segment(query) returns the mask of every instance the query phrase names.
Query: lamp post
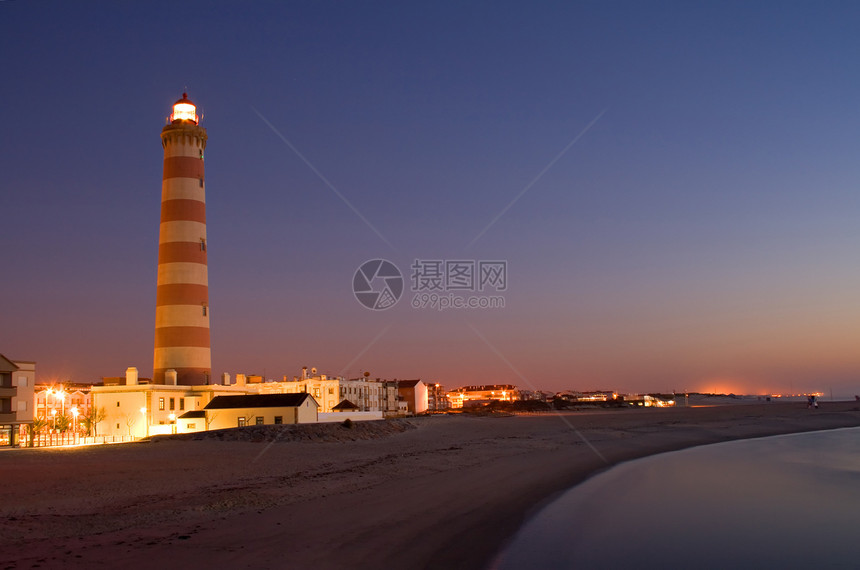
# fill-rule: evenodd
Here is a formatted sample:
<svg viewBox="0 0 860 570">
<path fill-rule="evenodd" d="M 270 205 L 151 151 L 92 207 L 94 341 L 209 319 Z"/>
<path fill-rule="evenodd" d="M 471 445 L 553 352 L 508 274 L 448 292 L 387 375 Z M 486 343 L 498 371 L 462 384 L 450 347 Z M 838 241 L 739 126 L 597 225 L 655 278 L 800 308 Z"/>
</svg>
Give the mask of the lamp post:
<svg viewBox="0 0 860 570">
<path fill-rule="evenodd" d="M 149 431 L 149 423 L 147 420 L 147 409 L 145 406 L 140 408 L 140 412 L 142 415 L 143 420 L 145 425 L 146 433 L 146 437 L 148 437 Z"/>
<path fill-rule="evenodd" d="M 74 437 L 77 437 L 77 420 L 79 413 L 77 406 L 73 406 L 71 409 L 71 412 L 73 416 L 73 431 Z"/>
<path fill-rule="evenodd" d="M 59 397 L 61 403 L 61 407 L 62 415 L 64 415 L 65 392 L 61 385 L 60 389 L 56 390 L 49 388 L 47 390 L 47 395 L 53 395 L 54 399 L 54 408 L 52 411 L 52 415 L 56 418 L 56 402 Z M 46 408 L 47 406 L 47 396 L 46 398 Z"/>
</svg>

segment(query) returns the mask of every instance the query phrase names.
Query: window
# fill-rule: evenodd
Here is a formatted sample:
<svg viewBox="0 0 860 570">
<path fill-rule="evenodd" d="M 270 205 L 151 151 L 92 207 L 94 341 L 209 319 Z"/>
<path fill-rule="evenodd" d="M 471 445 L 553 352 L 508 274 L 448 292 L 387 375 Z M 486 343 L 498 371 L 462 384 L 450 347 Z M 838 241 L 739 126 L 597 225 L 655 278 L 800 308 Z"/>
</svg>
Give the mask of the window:
<svg viewBox="0 0 860 570">
<path fill-rule="evenodd" d="M 334 394 L 334 390 L 333 388 L 329 388 L 328 390 L 328 394 L 330 394 L 330 395 Z"/>
<path fill-rule="evenodd" d="M 257 416 L 256 419 L 256 425 L 264 425 L 264 417 L 260 416 Z"/>
<path fill-rule="evenodd" d="M 238 427 L 244 427 L 246 424 L 246 418 L 244 417 L 238 417 Z"/>
<path fill-rule="evenodd" d="M 208 306 L 204 305 L 202 307 L 202 312 L 203 316 L 207 316 L 207 307 Z"/>
<path fill-rule="evenodd" d="M 118 430 L 120 429 L 120 425 L 118 422 L 116 425 L 116 429 Z"/>
<path fill-rule="evenodd" d="M 169 401 L 169 410 L 171 411 L 175 410 L 175 398 L 170 398 Z"/>
<path fill-rule="evenodd" d="M 283 424 L 283 417 L 281 416 L 275 416 L 274 419 L 274 424 L 278 425 L 279 424 Z"/>
<path fill-rule="evenodd" d="M 314 388 L 313 393 L 313 394 L 315 397 L 319 397 L 320 396 L 320 392 L 319 388 Z"/>
<path fill-rule="evenodd" d="M 116 403 L 116 407 L 120 407 L 120 403 L 118 400 Z"/>
<path fill-rule="evenodd" d="M 204 184 L 203 182 L 203 178 L 200 178 L 199 181 L 199 186 L 202 188 Z"/>
<path fill-rule="evenodd" d="M 188 423 L 187 426 L 188 429 L 194 429 L 196 428 L 196 424 L 194 423 Z"/>
<path fill-rule="evenodd" d="M 185 409 L 185 403 L 184 398 L 180 398 L 179 401 L 179 409 L 180 411 L 184 411 Z"/>
<path fill-rule="evenodd" d="M 200 247 L 201 251 L 206 251 L 206 240 L 205 238 L 201 238 L 200 241 Z"/>
<path fill-rule="evenodd" d="M 158 408 L 161 412 L 162 411 L 165 409 L 165 401 L 163 397 L 160 397 L 159 400 L 158 404 Z"/>
</svg>

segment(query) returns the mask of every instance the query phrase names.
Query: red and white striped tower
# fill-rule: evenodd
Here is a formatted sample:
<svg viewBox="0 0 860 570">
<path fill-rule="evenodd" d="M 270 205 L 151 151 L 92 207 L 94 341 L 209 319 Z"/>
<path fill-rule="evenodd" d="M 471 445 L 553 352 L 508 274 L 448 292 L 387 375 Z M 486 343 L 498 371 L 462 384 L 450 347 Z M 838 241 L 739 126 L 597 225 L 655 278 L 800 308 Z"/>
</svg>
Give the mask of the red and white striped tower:
<svg viewBox="0 0 860 570">
<path fill-rule="evenodd" d="M 155 384 L 165 384 L 165 371 L 172 369 L 177 372 L 176 383 L 182 385 L 201 385 L 210 383 L 211 369 L 204 173 L 204 152 L 207 140 L 206 130 L 199 125 L 195 106 L 183 92 L 183 97 L 173 105 L 173 112 L 161 134 L 164 156 L 158 266 L 153 378 Z"/>
</svg>

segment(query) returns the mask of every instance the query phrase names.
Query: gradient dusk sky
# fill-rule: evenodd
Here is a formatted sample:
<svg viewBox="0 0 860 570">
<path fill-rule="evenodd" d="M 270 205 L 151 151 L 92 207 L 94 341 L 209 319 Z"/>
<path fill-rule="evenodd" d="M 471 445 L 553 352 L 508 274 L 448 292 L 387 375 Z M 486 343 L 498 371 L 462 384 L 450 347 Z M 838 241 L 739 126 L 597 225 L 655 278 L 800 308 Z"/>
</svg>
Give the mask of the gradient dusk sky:
<svg viewBox="0 0 860 570">
<path fill-rule="evenodd" d="M 329 374 L 428 379 L 447 385 L 508 383 L 544 389 L 689 390 L 752 393 L 818 390 L 847 396 L 860 392 L 860 4 L 853 2 L 423 2 L 419 3 L 333 2 L 0 2 L 0 51 L 3 57 L 0 154 L 3 272 L 0 284 L 0 352 L 13 359 L 35 360 L 39 381 L 97 381 L 136 365 L 145 378 L 152 372 L 162 155 L 159 130 L 185 88 L 207 128 L 206 175 L 213 374 L 255 373 L 278 379 L 312 365 Z M 386 312 L 364 309 L 352 295 L 352 275 L 365 260 L 388 258 L 407 275 L 414 259 L 507 260 L 509 282 L 503 309 L 436 311 L 411 307 L 411 291 Z"/>
</svg>

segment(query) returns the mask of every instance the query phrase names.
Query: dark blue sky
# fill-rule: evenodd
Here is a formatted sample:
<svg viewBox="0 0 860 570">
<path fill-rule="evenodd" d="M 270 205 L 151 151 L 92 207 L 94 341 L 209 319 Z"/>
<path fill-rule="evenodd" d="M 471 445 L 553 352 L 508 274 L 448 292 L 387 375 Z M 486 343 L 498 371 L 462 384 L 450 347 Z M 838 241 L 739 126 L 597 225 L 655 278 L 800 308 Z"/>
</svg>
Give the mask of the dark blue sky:
<svg viewBox="0 0 860 570">
<path fill-rule="evenodd" d="M 5 80 L 0 85 L 3 279 L 0 283 L 0 350 L 11 358 L 36 360 L 40 379 L 89 381 L 137 366 L 145 377 L 151 373 L 161 169 L 160 128 L 184 88 L 198 105 L 210 138 L 206 153 L 213 371 L 294 375 L 303 364 L 332 373 L 428 378 L 449 385 L 503 381 L 552 389 L 681 390 L 860 392 L 860 273 L 857 269 L 860 163 L 859 7 L 850 2 L 664 3 L 629 2 L 491 3 L 115 3 L 2 2 L 0 6 L 0 42 Z M 411 308 L 411 293 L 384 313 L 365 310 L 351 295 L 352 274 L 363 261 L 387 257 L 407 273 L 413 259 L 507 259 L 510 282 L 503 309 L 436 312 Z M 268 120 L 394 247 L 387 245 L 266 124 Z M 593 125 L 474 243 L 469 245 L 592 121 Z"/>
</svg>

